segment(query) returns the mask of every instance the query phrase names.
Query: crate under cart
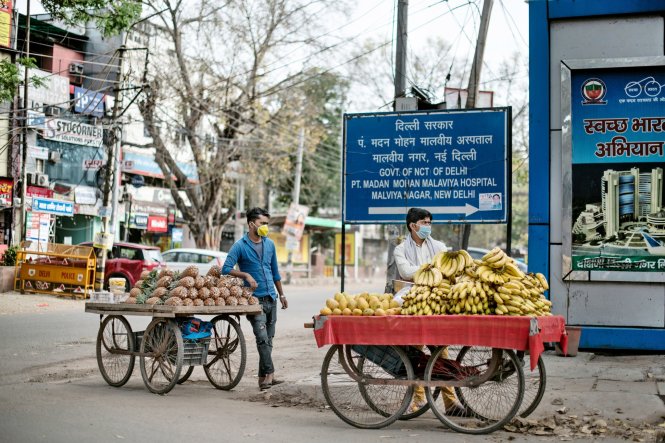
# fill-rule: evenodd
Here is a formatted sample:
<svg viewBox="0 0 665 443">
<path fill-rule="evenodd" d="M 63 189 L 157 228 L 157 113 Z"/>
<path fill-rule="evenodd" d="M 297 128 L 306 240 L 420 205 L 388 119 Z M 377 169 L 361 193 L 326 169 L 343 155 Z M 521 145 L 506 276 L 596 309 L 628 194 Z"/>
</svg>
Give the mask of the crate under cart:
<svg viewBox="0 0 665 443">
<path fill-rule="evenodd" d="M 194 340 L 187 339 L 183 339 L 184 346 L 183 359 L 183 366 L 189 366 L 204 365 L 207 360 L 208 351 L 211 339 L 209 336 L 208 338 L 192 339 Z"/>
</svg>

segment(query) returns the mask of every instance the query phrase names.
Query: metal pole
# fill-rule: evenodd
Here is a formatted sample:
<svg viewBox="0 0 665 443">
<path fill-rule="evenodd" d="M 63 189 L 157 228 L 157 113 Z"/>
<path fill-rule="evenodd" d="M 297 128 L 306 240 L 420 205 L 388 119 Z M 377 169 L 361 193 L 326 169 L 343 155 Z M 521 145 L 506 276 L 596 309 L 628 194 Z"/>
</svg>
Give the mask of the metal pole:
<svg viewBox="0 0 665 443">
<path fill-rule="evenodd" d="M 408 8 L 408 0 L 398 0 L 396 40 L 395 87 L 394 94 L 395 98 L 404 96 L 406 92 L 406 72 L 407 50 Z"/>
<path fill-rule="evenodd" d="M 21 180 L 22 184 L 21 189 L 21 240 L 26 240 L 26 208 L 27 186 L 27 170 L 26 166 L 28 146 L 28 118 L 29 99 L 28 95 L 29 87 L 29 69 L 27 65 L 24 68 L 24 75 L 23 120 L 22 160 L 21 163 Z M 30 0 L 27 0 L 26 11 L 25 59 L 30 57 L 30 33 L 31 29 L 30 12 Z"/>
<path fill-rule="evenodd" d="M 299 204 L 300 187 L 302 167 L 302 160 L 304 148 L 304 128 L 301 128 L 300 132 L 298 149 L 297 151 L 294 184 L 292 199 L 293 203 L 297 205 Z M 287 259 L 285 284 L 290 284 L 292 276 L 293 254 L 293 251 L 289 249 Z"/>
<path fill-rule="evenodd" d="M 105 234 L 111 233 L 115 234 L 115 228 L 109 230 L 109 224 L 113 214 L 108 214 L 109 198 L 111 191 L 111 186 L 113 186 L 113 191 L 116 207 L 117 205 L 117 194 L 118 180 L 119 176 L 115 172 L 115 162 L 118 157 L 119 144 L 118 135 L 116 132 L 116 125 L 120 109 L 122 83 L 123 75 L 123 65 L 125 46 L 123 45 L 119 48 L 118 73 L 118 83 L 115 89 L 115 97 L 111 120 L 111 142 L 114 144 L 108 149 L 107 170 L 103 191 L 103 205 L 105 213 L 103 218 L 102 231 Z M 102 291 L 105 280 L 105 267 L 107 255 L 106 249 L 101 248 L 97 251 L 98 255 L 95 283 L 95 291 Z M 112 222 L 115 223 L 115 218 Z"/>
<path fill-rule="evenodd" d="M 485 0 L 483 4 L 483 9 L 481 15 L 481 19 L 477 43 L 475 50 L 474 58 L 471 69 L 467 91 L 468 91 L 467 99 L 465 108 L 468 109 L 475 107 L 477 97 L 486 41 L 490 18 L 493 0 Z M 463 224 L 462 237 L 460 244 L 461 249 L 467 249 L 471 230 L 471 224 Z M 509 195 L 504 197 L 508 199 Z"/>
</svg>

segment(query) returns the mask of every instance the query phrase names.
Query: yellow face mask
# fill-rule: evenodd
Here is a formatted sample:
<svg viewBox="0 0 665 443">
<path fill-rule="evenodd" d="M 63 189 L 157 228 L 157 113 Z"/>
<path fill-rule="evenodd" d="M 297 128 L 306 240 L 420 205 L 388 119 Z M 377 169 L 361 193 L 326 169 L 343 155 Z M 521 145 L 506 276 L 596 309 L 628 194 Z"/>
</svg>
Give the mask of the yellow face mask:
<svg viewBox="0 0 665 443">
<path fill-rule="evenodd" d="M 269 228 L 268 225 L 262 225 L 257 228 L 257 234 L 261 237 L 265 237 L 267 236 L 269 232 Z"/>
</svg>

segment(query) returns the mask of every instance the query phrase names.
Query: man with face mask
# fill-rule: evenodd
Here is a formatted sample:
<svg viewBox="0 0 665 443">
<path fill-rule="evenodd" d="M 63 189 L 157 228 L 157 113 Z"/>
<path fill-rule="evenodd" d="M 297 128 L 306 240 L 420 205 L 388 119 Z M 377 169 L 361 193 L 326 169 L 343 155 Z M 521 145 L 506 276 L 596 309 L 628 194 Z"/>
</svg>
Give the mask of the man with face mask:
<svg viewBox="0 0 665 443">
<path fill-rule="evenodd" d="M 447 250 L 445 244 L 431 238 L 432 215 L 429 211 L 419 208 L 410 208 L 407 214 L 406 222 L 409 233 L 403 242 L 394 249 L 394 258 L 398 268 L 398 272 L 402 280 L 412 281 L 415 273 L 421 265 L 430 262 L 435 255 L 439 252 Z M 447 415 L 466 416 L 468 411 L 458 402 L 452 388 L 443 388 L 441 392 Z M 414 412 L 421 408 L 426 402 L 424 388 L 418 386 L 414 391 L 413 401 L 410 410 Z M 448 358 L 448 353 L 445 349 L 442 354 L 442 358 Z"/>
<path fill-rule="evenodd" d="M 254 291 L 254 296 L 258 298 L 263 310 L 261 314 L 247 317 L 252 325 L 259 355 L 259 389 L 264 390 L 282 382 L 274 378 L 274 367 L 271 354 L 277 316 L 277 307 L 276 302 L 278 297 L 283 310 L 289 306 L 282 287 L 278 266 L 275 245 L 267 236 L 269 231 L 268 225 L 270 214 L 263 208 L 252 208 L 247 211 L 248 233 L 241 239 L 234 244 L 229 252 L 222 269 L 222 273 L 242 278 Z M 239 269 L 233 269 L 237 263 Z"/>
</svg>

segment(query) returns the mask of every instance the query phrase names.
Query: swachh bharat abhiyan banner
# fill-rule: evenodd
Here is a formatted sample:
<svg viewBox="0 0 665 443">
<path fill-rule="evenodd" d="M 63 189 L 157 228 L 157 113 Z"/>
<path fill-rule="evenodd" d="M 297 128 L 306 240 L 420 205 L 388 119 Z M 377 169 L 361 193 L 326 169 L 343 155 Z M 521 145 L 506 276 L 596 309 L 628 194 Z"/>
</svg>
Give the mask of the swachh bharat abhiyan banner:
<svg viewBox="0 0 665 443">
<path fill-rule="evenodd" d="M 344 221 L 351 223 L 403 223 L 408 209 L 412 207 L 424 208 L 432 212 L 435 223 L 506 223 L 510 208 L 510 177 L 511 145 L 510 132 L 511 108 L 489 108 L 450 111 L 350 114 L 344 115 L 343 177 L 344 191 Z"/>
<path fill-rule="evenodd" d="M 574 71 L 571 78 L 572 146 L 572 269 L 586 271 L 665 272 L 665 209 L 663 205 L 663 180 L 665 132 L 665 66 L 629 68 L 595 69 Z"/>
</svg>

